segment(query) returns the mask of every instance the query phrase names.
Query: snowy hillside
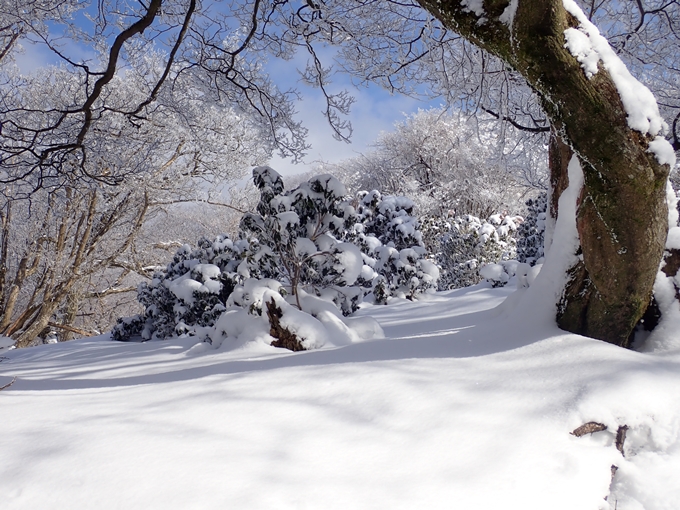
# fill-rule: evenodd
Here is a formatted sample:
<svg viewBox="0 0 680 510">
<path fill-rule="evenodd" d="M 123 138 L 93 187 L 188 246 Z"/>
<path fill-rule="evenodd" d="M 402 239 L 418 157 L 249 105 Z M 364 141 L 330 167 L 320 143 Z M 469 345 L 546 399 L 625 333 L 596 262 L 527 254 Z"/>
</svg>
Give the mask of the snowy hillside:
<svg viewBox="0 0 680 510">
<path fill-rule="evenodd" d="M 3 509 L 464 509 L 677 509 L 680 504 L 680 352 L 638 353 L 570 334 L 513 312 L 509 304 L 498 307 L 513 288 L 492 289 L 485 284 L 436 295 L 419 302 L 399 301 L 387 306 L 367 306 L 357 313 L 378 319 L 386 338 L 298 353 L 254 343 L 229 351 L 227 339 L 219 350 L 196 351 L 196 339 L 121 344 L 102 337 L 0 353 L 0 386 L 15 383 L 1 391 L 0 486 Z M 607 430 L 576 438 L 570 432 L 590 421 L 606 424 Z M 616 430 L 628 425 L 622 456 L 615 446 Z M 617 467 L 610 493 L 612 465 Z"/>
</svg>

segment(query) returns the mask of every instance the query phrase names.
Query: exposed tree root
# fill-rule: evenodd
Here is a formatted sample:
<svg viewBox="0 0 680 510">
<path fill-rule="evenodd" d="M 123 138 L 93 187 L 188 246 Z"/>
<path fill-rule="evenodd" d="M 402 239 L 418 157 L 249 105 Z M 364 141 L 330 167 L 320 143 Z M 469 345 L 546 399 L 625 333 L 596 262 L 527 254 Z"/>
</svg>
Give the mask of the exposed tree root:
<svg viewBox="0 0 680 510">
<path fill-rule="evenodd" d="M 280 320 L 283 314 L 281 309 L 276 304 L 276 303 L 273 297 L 267 304 L 266 302 L 267 314 L 270 324 L 270 335 L 277 339 L 270 344 L 275 347 L 280 347 L 294 351 L 301 351 L 306 350 L 297 336 L 285 327 L 281 325 Z"/>
</svg>

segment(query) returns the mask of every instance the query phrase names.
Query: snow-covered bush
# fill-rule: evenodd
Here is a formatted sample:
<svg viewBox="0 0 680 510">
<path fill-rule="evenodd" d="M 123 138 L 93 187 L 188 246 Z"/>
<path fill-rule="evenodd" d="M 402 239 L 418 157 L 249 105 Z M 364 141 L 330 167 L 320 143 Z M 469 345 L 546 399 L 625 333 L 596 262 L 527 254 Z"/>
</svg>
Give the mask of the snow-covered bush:
<svg viewBox="0 0 680 510">
<path fill-rule="evenodd" d="M 419 228 L 419 220 L 413 214 L 414 205 L 413 201 L 406 197 L 383 195 L 376 190 L 370 192 L 362 191 L 358 193 L 357 219 L 363 226 L 363 234 L 372 235 L 385 245 L 389 245 L 399 250 L 416 246 L 423 246 L 422 234 Z"/>
<path fill-rule="evenodd" d="M 137 336 L 145 340 L 188 334 L 200 336 L 212 343 L 232 331 L 223 318 L 248 315 L 269 320 L 269 335 L 279 339 L 282 346 L 298 345 L 281 339 L 292 334 L 300 340 L 299 348 L 310 348 L 317 344 L 304 335 L 318 326 L 307 328 L 303 334 L 286 319 L 300 313 L 308 313 L 344 338 L 352 338 L 342 317 L 353 313 L 366 295 L 384 304 L 390 296 L 413 297 L 436 286 L 439 270 L 431 260 L 427 260 L 416 218 L 411 215 L 413 204 L 403 197 L 383 196 L 376 191 L 364 193 L 355 201 L 346 197 L 345 187 L 331 175 L 316 176 L 286 192 L 281 178 L 271 167 L 256 167 L 253 172 L 254 182 L 262 195 L 255 212 L 242 216 L 238 241 L 222 235 L 213 240 L 202 239 L 195 250 L 186 245 L 181 248 L 166 269 L 155 274 L 151 282 L 140 285 L 137 298 L 145 308 L 144 314 L 120 320 L 114 330 L 114 339 L 125 340 Z"/>
<path fill-rule="evenodd" d="M 534 265 L 544 256 L 544 242 L 546 222 L 547 202 L 547 193 L 541 193 L 538 197 L 530 199 L 526 201 L 527 213 L 517 232 L 517 258 L 519 262 Z"/>
<path fill-rule="evenodd" d="M 347 198 L 345 187 L 335 177 L 324 175 L 315 177 L 286 193 L 281 178 L 270 167 L 260 167 L 254 170 L 254 180 L 263 195 L 255 214 L 245 215 L 242 221 L 242 231 L 252 238 L 257 238 L 268 253 L 273 253 L 278 267 L 276 276 L 288 285 L 293 296 L 298 296 L 298 289 L 332 300 L 345 315 L 352 313 L 364 297 L 370 294 L 377 303 L 385 303 L 390 296 L 413 297 L 437 285 L 438 271 L 436 265 L 427 260 L 417 219 L 412 215 L 413 203 L 405 197 L 384 196 L 377 191 L 359 193 L 355 202 Z"/>
<path fill-rule="evenodd" d="M 344 241 L 346 229 L 355 222 L 355 209 L 346 197 L 345 186 L 329 174 L 314 177 L 289 192 L 285 192 L 281 178 L 271 167 L 259 167 L 254 170 L 254 181 L 261 193 L 261 199 L 257 207 L 257 212 L 244 215 L 241 224 L 242 236 L 258 240 L 259 248 L 248 260 L 257 274 L 250 276 L 275 278 L 285 284 L 297 300 L 300 288 L 310 289 L 333 300 L 343 313 L 348 314 L 356 310 L 362 292 L 352 288 L 361 273 L 363 263 L 361 253 L 357 246 Z"/>
<path fill-rule="evenodd" d="M 192 249 L 188 244 L 181 247 L 165 270 L 156 272 L 149 283 L 142 282 L 138 288 L 138 300 L 145 308 L 144 313 L 131 317 L 120 319 L 113 330 L 113 338 L 117 340 L 126 340 L 139 335 L 143 340 L 160 339 L 184 333 L 194 326 L 211 326 L 225 309 L 225 303 L 236 286 L 240 284 L 248 273 L 243 260 L 250 248 L 246 240 L 234 241 L 223 235 L 211 240 L 203 238 L 198 241 L 198 248 Z"/>
<path fill-rule="evenodd" d="M 446 290 L 469 286 L 480 282 L 485 277 L 479 273 L 483 265 L 514 259 L 516 254 L 516 248 L 515 233 L 523 218 L 510 216 L 493 215 L 487 220 L 481 220 L 475 216 L 468 215 L 452 219 L 447 222 L 430 221 L 431 228 L 435 227 L 442 230 L 448 229 L 440 235 L 438 248 L 436 252 L 436 259 L 443 270 L 439 282 L 439 290 Z M 499 276 L 497 284 L 501 285 L 508 281 Z"/>
<path fill-rule="evenodd" d="M 385 303 L 390 296 L 406 297 L 410 299 L 427 290 L 436 288 L 440 270 L 435 263 L 427 258 L 427 250 L 424 245 L 418 219 L 412 215 L 414 205 L 412 201 L 405 197 L 384 196 L 375 190 L 370 192 L 359 192 L 357 199 L 357 223 L 346 233 L 346 238 L 361 248 L 365 265 L 358 281 L 365 288 L 369 288 L 376 303 Z"/>
</svg>

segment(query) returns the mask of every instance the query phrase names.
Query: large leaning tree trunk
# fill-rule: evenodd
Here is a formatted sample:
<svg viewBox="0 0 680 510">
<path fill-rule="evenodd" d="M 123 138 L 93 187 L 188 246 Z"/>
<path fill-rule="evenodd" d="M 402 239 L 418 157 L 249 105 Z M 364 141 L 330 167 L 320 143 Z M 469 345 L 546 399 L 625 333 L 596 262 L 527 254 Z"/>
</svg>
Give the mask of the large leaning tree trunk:
<svg viewBox="0 0 680 510">
<path fill-rule="evenodd" d="M 485 50 L 501 58 L 521 74 L 535 90 L 555 130 L 579 158 L 584 174 L 585 183 L 577 213 L 577 224 L 584 261 L 572 269 L 557 319 L 563 329 L 628 347 L 631 332 L 649 304 L 652 288 L 662 255 L 668 228 L 668 218 L 665 194 L 669 165 L 661 165 L 648 149 L 652 136 L 629 129 L 625 108 L 612 78 L 601 64 L 597 73 L 588 79 L 577 59 L 565 47 L 565 30 L 580 24 L 565 8 L 563 0 L 515 0 L 511 3 L 507 0 L 418 0 L 421 4 L 445 25 Z M 509 15 L 515 6 L 514 18 Z"/>
</svg>

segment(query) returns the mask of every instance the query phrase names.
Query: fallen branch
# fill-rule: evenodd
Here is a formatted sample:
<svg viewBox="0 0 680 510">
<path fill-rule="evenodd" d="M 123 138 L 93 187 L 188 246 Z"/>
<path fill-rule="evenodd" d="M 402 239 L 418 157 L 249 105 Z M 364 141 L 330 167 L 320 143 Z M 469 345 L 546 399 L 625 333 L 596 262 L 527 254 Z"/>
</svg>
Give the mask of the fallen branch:
<svg viewBox="0 0 680 510">
<path fill-rule="evenodd" d="M 60 329 L 74 333 L 89 337 L 93 336 L 92 333 L 80 329 L 65 325 L 63 325 L 51 322 L 48 322 L 48 326 L 55 328 Z"/>
<path fill-rule="evenodd" d="M 607 426 L 601 423 L 595 422 L 589 422 L 573 430 L 570 434 L 579 437 L 589 434 L 606 430 Z M 620 452 L 622 456 L 625 456 L 624 449 L 624 445 L 628 428 L 628 425 L 622 425 L 618 427 L 616 435 L 615 444 L 616 449 Z M 610 486 L 610 493 L 611 495 L 611 490 L 618 467 L 613 464 L 610 468 L 611 477 Z M 604 499 L 606 502 L 610 495 L 606 495 Z"/>
<path fill-rule="evenodd" d="M 628 425 L 623 425 L 618 428 L 617 432 L 615 444 L 618 451 L 625 457 L 624 449 L 624 444 L 626 437 L 626 433 L 628 429 Z"/>
<path fill-rule="evenodd" d="M 601 423 L 595 422 L 589 422 L 583 425 L 582 425 L 574 430 L 570 434 L 578 437 L 582 437 L 583 435 L 590 434 L 601 431 L 606 430 L 607 426 Z"/>
<path fill-rule="evenodd" d="M 1 391 L 13 385 L 17 379 L 17 375 L 16 377 L 15 375 L 11 382 L 0 387 L 0 391 Z"/>
</svg>

